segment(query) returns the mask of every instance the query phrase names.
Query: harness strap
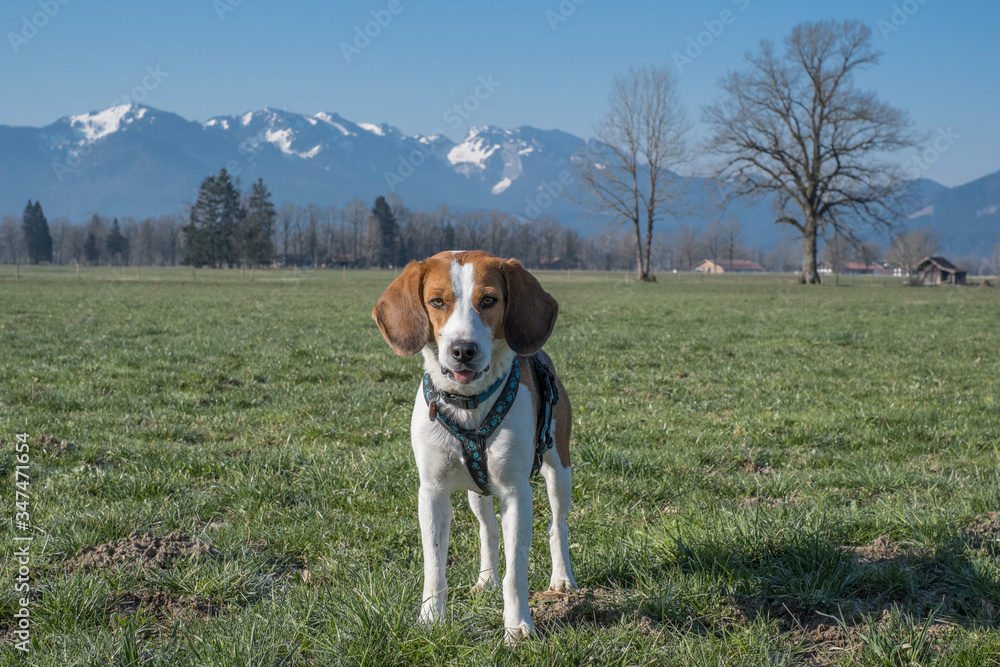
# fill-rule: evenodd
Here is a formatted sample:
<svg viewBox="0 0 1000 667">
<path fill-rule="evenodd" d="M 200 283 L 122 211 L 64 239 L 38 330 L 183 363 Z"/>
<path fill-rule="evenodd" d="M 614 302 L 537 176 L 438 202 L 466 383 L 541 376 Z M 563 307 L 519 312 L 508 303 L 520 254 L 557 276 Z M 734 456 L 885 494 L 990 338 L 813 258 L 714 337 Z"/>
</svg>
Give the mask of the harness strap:
<svg viewBox="0 0 1000 667">
<path fill-rule="evenodd" d="M 510 370 L 505 379 L 504 389 L 478 428 L 472 430 L 464 429 L 438 409 L 438 402 L 441 398 L 440 392 L 435 389 L 429 375 L 425 374 L 423 378 L 423 395 L 429 407 L 429 416 L 431 420 L 440 422 L 460 444 L 465 464 L 481 495 L 492 495 L 489 484 L 488 464 L 485 448 L 486 441 L 499 426 L 515 400 L 520 383 L 519 361 L 515 356 Z M 492 393 L 496 390 L 492 386 L 487 392 Z"/>
<path fill-rule="evenodd" d="M 531 474 L 536 474 L 541 467 L 544 454 L 553 447 L 552 427 L 553 419 L 553 407 L 558 403 L 559 393 L 554 374 L 541 358 L 541 354 L 536 354 L 531 357 L 533 369 L 540 393 L 538 405 L 538 413 L 536 417 L 536 443 L 535 454 Z"/>
</svg>

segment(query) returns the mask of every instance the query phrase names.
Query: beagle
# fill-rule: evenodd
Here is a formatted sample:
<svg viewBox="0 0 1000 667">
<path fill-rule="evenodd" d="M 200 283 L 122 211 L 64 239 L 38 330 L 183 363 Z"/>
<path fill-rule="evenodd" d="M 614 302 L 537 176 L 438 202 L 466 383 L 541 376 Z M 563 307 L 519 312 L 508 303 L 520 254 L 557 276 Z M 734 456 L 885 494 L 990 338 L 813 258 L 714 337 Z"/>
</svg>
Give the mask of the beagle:
<svg viewBox="0 0 1000 667">
<path fill-rule="evenodd" d="M 571 471 L 569 453 L 571 411 L 566 392 L 554 374 L 550 358 L 540 349 L 552 333 L 559 305 L 516 259 L 503 260 L 483 251 L 449 251 L 407 265 L 379 299 L 371 312 L 390 348 L 399 356 L 423 355 L 425 377 L 415 399 L 411 425 L 412 446 L 419 475 L 418 511 L 424 560 L 424 586 L 419 621 L 425 625 L 444 620 L 448 586 L 445 572 L 452 515 L 451 492 L 466 489 L 469 503 L 480 524 L 480 572 L 474 591 L 499 585 L 499 530 L 492 499 L 499 499 L 506 563 L 503 587 L 505 633 L 508 643 L 534 634 L 529 608 L 528 558 L 532 532 L 532 490 L 528 479 L 537 468 L 544 477 L 553 517 L 548 531 L 552 568 L 549 590 L 567 592 L 576 588 L 569 560 L 567 513 L 570 506 Z"/>
</svg>

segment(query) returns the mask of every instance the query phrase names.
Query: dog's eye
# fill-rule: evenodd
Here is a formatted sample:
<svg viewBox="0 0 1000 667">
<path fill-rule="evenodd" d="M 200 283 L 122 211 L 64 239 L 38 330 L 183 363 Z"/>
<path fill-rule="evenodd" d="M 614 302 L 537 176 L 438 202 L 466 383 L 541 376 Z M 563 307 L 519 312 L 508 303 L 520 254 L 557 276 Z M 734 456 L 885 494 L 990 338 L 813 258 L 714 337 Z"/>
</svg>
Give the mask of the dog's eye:
<svg viewBox="0 0 1000 667">
<path fill-rule="evenodd" d="M 493 306 L 497 301 L 497 299 L 491 296 L 487 296 L 482 299 L 481 304 L 480 303 L 481 308 L 489 308 Z"/>
<path fill-rule="evenodd" d="M 430 305 L 435 308 L 441 309 L 445 307 L 445 303 L 443 299 L 439 298 L 434 298 L 429 301 Z"/>
</svg>

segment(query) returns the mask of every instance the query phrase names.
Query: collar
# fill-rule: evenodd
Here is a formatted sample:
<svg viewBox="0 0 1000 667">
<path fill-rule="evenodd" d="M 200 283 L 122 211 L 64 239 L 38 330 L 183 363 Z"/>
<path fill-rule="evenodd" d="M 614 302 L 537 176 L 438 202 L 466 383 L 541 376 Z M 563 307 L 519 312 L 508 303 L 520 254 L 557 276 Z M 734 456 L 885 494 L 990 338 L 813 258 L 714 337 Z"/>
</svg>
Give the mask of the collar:
<svg viewBox="0 0 1000 667">
<path fill-rule="evenodd" d="M 428 374 L 424 375 L 425 398 L 427 398 L 428 402 L 441 400 L 455 407 L 466 410 L 473 410 L 493 395 L 503 384 L 507 376 L 502 376 L 496 380 L 493 384 L 480 394 L 473 396 L 454 394 L 434 388 L 433 383 Z M 428 397 L 428 386 L 430 390 Z"/>
</svg>

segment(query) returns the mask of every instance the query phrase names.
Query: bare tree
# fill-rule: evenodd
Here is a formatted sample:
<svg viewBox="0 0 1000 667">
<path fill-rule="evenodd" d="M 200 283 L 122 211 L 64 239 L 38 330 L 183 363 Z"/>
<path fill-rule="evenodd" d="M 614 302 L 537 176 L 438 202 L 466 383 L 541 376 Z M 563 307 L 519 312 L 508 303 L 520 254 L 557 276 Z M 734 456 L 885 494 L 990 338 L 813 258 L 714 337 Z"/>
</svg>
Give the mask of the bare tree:
<svg viewBox="0 0 1000 667">
<path fill-rule="evenodd" d="M 153 258 L 155 245 L 155 222 L 153 218 L 146 218 L 139 224 L 137 232 L 132 240 L 133 248 L 133 255 L 137 260 L 138 265 L 152 266 L 154 262 Z"/>
<path fill-rule="evenodd" d="M 688 271 L 692 270 L 698 260 L 698 255 L 701 251 L 701 244 L 699 240 L 699 234 L 696 228 L 687 224 L 682 224 L 674 234 L 673 243 L 677 253 L 682 262 L 681 266 L 684 270 Z"/>
<path fill-rule="evenodd" d="M 290 243 L 296 223 L 297 207 L 292 202 L 283 202 L 278 211 L 278 225 L 276 231 L 280 238 L 281 244 L 282 264 L 288 266 L 289 247 Z"/>
<path fill-rule="evenodd" d="M 785 41 L 785 53 L 779 57 L 770 41 L 762 41 L 759 53 L 747 55 L 747 69 L 727 74 L 720 83 L 725 98 L 703 110 L 713 132 L 708 148 L 724 160 L 716 175 L 734 181 L 733 196 L 775 196 L 777 222 L 793 226 L 802 236 L 803 257 L 801 283 L 820 283 L 816 262 L 818 240 L 829 225 L 847 237 L 853 237 L 859 225 L 890 229 L 909 206 L 908 185 L 899 166 L 885 161 L 884 156 L 915 145 L 907 113 L 879 101 L 874 94 L 860 89 L 854 84 L 855 73 L 878 63 L 881 54 L 871 45 L 871 30 L 857 20 L 841 22 L 829 21 L 799 24 Z"/>
<path fill-rule="evenodd" d="M 23 236 L 20 222 L 16 216 L 8 214 L 3 216 L 0 226 L 0 247 L 2 247 L 3 254 L 2 261 L 5 263 L 14 264 L 18 263 L 23 255 L 21 248 L 23 244 Z"/>
<path fill-rule="evenodd" d="M 64 217 L 56 217 L 50 226 L 53 249 L 53 264 L 62 265 L 64 261 L 63 252 L 65 240 L 68 231 L 71 227 L 69 220 Z"/>
<path fill-rule="evenodd" d="M 507 214 L 495 209 L 487 212 L 485 229 L 486 239 L 484 248 L 493 254 L 499 256 L 504 256 L 509 254 L 508 248 L 512 225 L 515 224 L 511 218 Z"/>
<path fill-rule="evenodd" d="M 335 257 L 344 254 L 343 249 L 343 237 L 341 236 L 339 247 L 337 237 L 339 213 L 335 207 L 331 206 L 323 210 L 322 215 L 322 231 L 324 251 L 327 261 L 331 261 Z"/>
<path fill-rule="evenodd" d="M 720 223 L 720 227 L 722 234 L 723 250 L 727 257 L 730 264 L 730 271 L 738 249 L 741 249 L 742 239 L 742 226 L 738 218 L 734 216 L 729 216 Z"/>
<path fill-rule="evenodd" d="M 84 248 L 86 237 L 86 231 L 81 225 L 70 225 L 63 237 L 61 255 L 64 261 L 68 263 L 79 263 L 84 261 Z"/>
<path fill-rule="evenodd" d="M 671 70 L 656 66 L 630 70 L 627 74 L 616 77 L 610 98 L 610 110 L 595 130 L 597 141 L 591 148 L 584 150 L 576 164 L 580 185 L 592 212 L 610 216 L 619 224 L 631 224 L 635 234 L 637 274 L 640 281 L 654 280 L 650 272 L 651 240 L 656 219 L 667 213 L 676 212 L 672 206 L 680 195 L 671 169 L 688 160 L 689 155 L 686 137 L 691 125 L 679 99 Z"/>
<path fill-rule="evenodd" d="M 832 236 L 826 240 L 823 249 L 823 256 L 825 261 L 829 263 L 836 277 L 836 284 L 839 285 L 839 277 L 844 271 L 846 262 L 853 247 L 851 240 L 843 235 L 838 230 L 834 230 Z"/>
<path fill-rule="evenodd" d="M 161 264 L 175 266 L 181 256 L 183 236 L 181 230 L 183 225 L 177 214 L 166 214 L 156 220 L 156 244 L 159 250 Z"/>
<path fill-rule="evenodd" d="M 458 213 L 455 224 L 455 233 L 456 243 L 459 248 L 465 248 L 478 249 L 483 248 L 487 237 L 487 221 L 485 212 L 477 210 Z"/>
<path fill-rule="evenodd" d="M 774 249 L 767 253 L 764 259 L 761 263 L 767 270 L 782 273 L 792 272 L 795 268 L 795 262 L 794 249 L 789 242 L 781 240 L 775 245 Z"/>
<path fill-rule="evenodd" d="M 702 241 L 701 245 L 706 255 L 706 259 L 717 261 L 723 252 L 725 245 L 725 233 L 719 221 L 714 221 L 702 231 L 701 236 Z"/>
<path fill-rule="evenodd" d="M 939 241 L 937 237 L 930 228 L 923 228 L 901 233 L 892 239 L 886 258 L 890 263 L 900 268 L 905 276 L 912 281 L 914 272 L 921 260 L 937 252 Z"/>
<path fill-rule="evenodd" d="M 882 253 L 882 249 L 879 243 L 874 241 L 869 241 L 859 244 L 856 248 L 856 256 L 858 261 L 864 264 L 866 274 L 871 265 L 881 257 Z"/>
<path fill-rule="evenodd" d="M 541 252 L 539 259 L 539 265 L 544 260 L 546 266 L 550 266 L 552 261 L 557 260 L 556 251 L 556 243 L 561 231 L 558 220 L 551 216 L 545 215 L 533 221 L 533 225 L 537 234 L 539 243 L 538 246 Z"/>
<path fill-rule="evenodd" d="M 322 208 L 315 204 L 310 204 L 306 209 L 306 224 L 303 241 L 303 249 L 304 255 L 310 259 L 310 266 L 315 269 L 318 265 L 319 259 L 321 239 L 320 232 L 320 226 L 324 213 Z"/>
<path fill-rule="evenodd" d="M 352 260 L 356 262 L 361 258 L 362 250 L 362 237 L 366 227 L 369 211 L 367 204 L 362 200 L 357 197 L 347 202 L 341 213 L 343 220 L 350 231 L 349 247 Z"/>
</svg>

